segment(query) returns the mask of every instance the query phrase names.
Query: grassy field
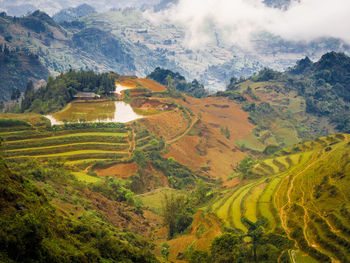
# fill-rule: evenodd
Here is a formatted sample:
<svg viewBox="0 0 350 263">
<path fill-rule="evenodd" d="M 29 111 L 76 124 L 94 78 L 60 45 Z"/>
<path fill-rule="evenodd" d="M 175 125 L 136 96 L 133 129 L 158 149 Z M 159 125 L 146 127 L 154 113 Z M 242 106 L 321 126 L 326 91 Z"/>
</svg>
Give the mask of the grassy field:
<svg viewBox="0 0 350 263">
<path fill-rule="evenodd" d="M 161 188 L 145 194 L 140 195 L 136 196 L 141 199 L 144 206 L 146 208 L 158 214 L 160 214 L 163 208 L 163 204 L 162 200 L 163 200 L 165 195 L 179 195 L 183 193 L 179 190 L 174 189 L 170 188 Z"/>
<path fill-rule="evenodd" d="M 76 180 L 82 181 L 88 183 L 95 183 L 101 180 L 100 178 L 88 175 L 84 173 L 80 172 L 73 172 L 72 174 L 78 179 Z"/>
</svg>

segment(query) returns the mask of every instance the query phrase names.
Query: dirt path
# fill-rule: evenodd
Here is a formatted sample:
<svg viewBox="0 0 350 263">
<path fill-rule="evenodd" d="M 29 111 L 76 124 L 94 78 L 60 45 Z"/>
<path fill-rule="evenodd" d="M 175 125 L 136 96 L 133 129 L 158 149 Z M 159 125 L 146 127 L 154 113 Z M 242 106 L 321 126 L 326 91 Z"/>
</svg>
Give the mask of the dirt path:
<svg viewBox="0 0 350 263">
<path fill-rule="evenodd" d="M 187 134 L 189 133 L 189 132 L 193 127 L 199 120 L 200 119 L 196 116 L 189 127 L 180 135 L 176 137 L 173 139 L 166 141 L 166 144 L 169 145 L 174 143 L 179 140 Z"/>
</svg>

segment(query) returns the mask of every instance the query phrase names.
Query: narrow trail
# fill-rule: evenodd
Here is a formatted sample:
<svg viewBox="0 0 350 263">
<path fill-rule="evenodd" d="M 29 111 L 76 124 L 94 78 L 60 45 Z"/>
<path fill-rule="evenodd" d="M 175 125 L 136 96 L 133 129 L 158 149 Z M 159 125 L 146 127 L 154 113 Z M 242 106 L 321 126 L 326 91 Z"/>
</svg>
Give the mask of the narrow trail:
<svg viewBox="0 0 350 263">
<path fill-rule="evenodd" d="M 193 127 L 199 120 L 200 119 L 196 116 L 190 125 L 183 133 L 176 137 L 172 139 L 165 142 L 168 145 L 172 144 L 179 140 L 187 134 L 189 133 L 189 132 Z"/>
</svg>

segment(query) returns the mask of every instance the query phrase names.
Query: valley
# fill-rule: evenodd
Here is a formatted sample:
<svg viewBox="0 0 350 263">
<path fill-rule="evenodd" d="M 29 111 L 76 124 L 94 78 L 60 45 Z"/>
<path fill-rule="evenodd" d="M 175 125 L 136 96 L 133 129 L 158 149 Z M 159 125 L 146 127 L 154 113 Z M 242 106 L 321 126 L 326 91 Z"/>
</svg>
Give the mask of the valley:
<svg viewBox="0 0 350 263">
<path fill-rule="evenodd" d="M 331 37 L 314 38 L 309 41 L 287 40 L 268 32 L 255 32 L 246 47 L 230 41 L 224 29 L 220 30 L 218 21 L 203 25 L 209 39 L 195 38 L 202 46 L 190 45 L 187 26 L 164 16 L 173 1 L 149 2 L 155 11 L 133 0 L 135 8 L 115 9 L 100 6 L 98 12 L 86 5 L 64 10 L 53 17 L 39 10 L 20 17 L 0 13 L 0 98 L 1 104 L 0 127 L 0 262 L 74 262 L 88 263 L 137 262 L 220 263 L 243 262 L 285 263 L 324 262 L 350 262 L 350 114 L 350 69 L 349 46 L 346 41 Z M 289 1 L 260 1 L 258 5 L 269 5 L 275 13 L 298 5 Z"/>
<path fill-rule="evenodd" d="M 108 96 L 86 100 L 74 99 L 66 104 L 61 110 L 45 115 L 32 113 L 18 114 L 1 114 L 0 135 L 4 142 L 2 146 L 4 158 L 13 172 L 22 174 L 45 192 L 51 205 L 55 206 L 56 213 L 73 218 L 88 216 L 84 210 L 103 215 L 104 226 L 128 229 L 143 236 L 156 245 L 151 249 L 160 262 L 164 261 L 164 243 L 169 247 L 169 259 L 173 262 L 193 262 L 196 254 L 209 263 L 213 255 L 226 257 L 213 250 L 215 242 L 224 237 L 242 237 L 239 247 L 251 246 L 255 229 L 259 229 L 259 236 L 265 243 L 256 243 L 255 252 L 262 262 L 345 262 L 349 260 L 349 196 L 346 190 L 349 186 L 349 134 L 334 133 L 334 127 L 326 121 L 318 121 L 317 117 L 306 112 L 304 98 L 293 91 L 287 91 L 283 81 L 247 81 L 236 84 L 234 92 L 230 90 L 201 98 L 195 98 L 181 93 L 150 80 L 127 76 L 115 76 L 114 89 Z M 189 214 L 179 216 L 184 222 L 173 227 L 182 229 L 169 236 L 164 207 L 171 199 L 187 207 Z M 262 117 L 246 109 L 248 104 L 256 103 L 256 107 L 269 103 L 270 110 Z M 67 190 L 61 191 L 71 181 L 70 193 L 74 196 L 83 196 L 83 203 L 71 200 L 66 195 Z M 242 249 L 240 256 L 253 263 L 253 257 L 248 250 Z M 316 124 L 329 136 L 319 137 L 321 133 L 310 133 Z M 141 118 L 130 118 L 130 112 L 121 110 L 117 105 L 127 105 L 127 109 Z M 45 175 L 45 169 L 59 169 L 51 175 Z M 303 129 L 307 129 L 314 139 L 304 136 Z M 80 75 L 68 73 L 78 80 Z M 92 217 L 92 222 L 98 222 L 97 217 Z M 277 114 L 275 109 L 284 109 Z"/>
</svg>

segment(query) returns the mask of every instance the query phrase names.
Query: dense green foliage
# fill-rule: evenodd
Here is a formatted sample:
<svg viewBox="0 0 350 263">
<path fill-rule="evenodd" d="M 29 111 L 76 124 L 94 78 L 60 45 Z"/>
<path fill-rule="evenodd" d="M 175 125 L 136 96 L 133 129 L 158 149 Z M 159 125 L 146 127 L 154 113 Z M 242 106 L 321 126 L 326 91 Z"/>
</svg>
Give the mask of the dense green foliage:
<svg viewBox="0 0 350 263">
<path fill-rule="evenodd" d="M 350 132 L 350 116 L 348 113 L 350 106 L 350 57 L 342 53 L 331 52 L 326 54 L 317 62 L 313 63 L 307 57 L 297 62 L 296 66 L 283 73 L 278 72 L 268 69 L 264 69 L 257 75 L 251 78 L 254 81 L 264 81 L 277 82 L 285 84 L 286 91 L 295 91 L 306 100 L 306 111 L 317 116 L 326 117 L 336 126 L 340 132 Z"/>
<path fill-rule="evenodd" d="M 87 205 L 81 197 L 75 201 L 75 206 L 84 205 L 86 211 L 79 216 L 79 220 L 75 220 L 73 217 L 61 214 L 48 201 L 58 196 L 60 191 L 55 190 L 68 183 L 70 187 L 65 187 L 66 196 L 62 196 L 64 202 L 69 202 L 79 190 L 79 186 L 61 164 L 53 162 L 44 167 L 35 162 L 13 165 L 10 165 L 17 173 L 11 173 L 4 161 L 0 159 L 0 175 L 1 179 L 0 192 L 0 260 L 6 262 L 158 262 L 150 252 L 150 245 L 142 239 L 132 234 L 120 233 Z M 40 189 L 28 179 L 43 185 L 43 190 Z"/>
<path fill-rule="evenodd" d="M 74 95 L 79 92 L 93 92 L 100 95 L 107 95 L 114 90 L 115 84 L 115 79 L 116 75 L 112 73 L 107 73 L 97 74 L 92 71 L 85 71 L 77 72 L 72 70 L 60 75 L 55 79 L 50 77 L 46 86 L 39 89 L 40 90 L 35 91 L 32 83 L 30 81 L 26 87 L 24 100 L 22 102 L 22 111 L 29 111 L 43 114 L 60 110 L 69 102 L 73 99 Z"/>
<path fill-rule="evenodd" d="M 163 172 L 167 176 L 169 181 L 173 187 L 179 189 L 186 188 L 193 185 L 195 180 L 193 172 L 190 169 L 176 161 L 174 158 L 163 158 L 159 152 L 155 151 L 150 152 L 146 153 L 140 150 L 136 150 L 133 157 L 135 161 L 139 166 L 145 168 L 148 164 L 152 164 L 154 168 Z"/>
<path fill-rule="evenodd" d="M 163 158 L 159 152 L 154 151 L 148 154 L 149 159 L 155 168 L 163 172 L 168 178 L 173 187 L 179 189 L 188 187 L 194 184 L 195 178 L 193 173 L 190 169 L 176 161 L 174 158 Z"/>
<path fill-rule="evenodd" d="M 247 235 L 242 235 L 234 232 L 227 232 L 222 235 L 215 238 L 210 247 L 210 253 L 193 250 L 186 255 L 190 263 L 204 262 L 211 263 L 255 262 L 276 262 L 282 250 L 291 247 L 292 243 L 287 238 L 273 234 L 265 233 L 259 222 L 253 223 L 248 220 L 246 220 L 248 226 L 249 226 Z M 244 237 L 250 237 L 250 242 L 245 241 Z M 283 262 L 289 262 L 287 258 L 287 261 L 280 261 Z"/>
<path fill-rule="evenodd" d="M 25 121 L 16 119 L 0 119 L 0 126 L 1 128 L 18 127 L 18 126 L 23 127 L 31 127 L 31 124 Z"/>
<path fill-rule="evenodd" d="M 258 161 L 254 156 L 250 155 L 249 155 L 243 159 L 239 164 L 238 162 L 236 169 L 242 179 L 251 179 L 253 175 L 253 168 L 258 162 Z"/>
<path fill-rule="evenodd" d="M 175 73 L 169 70 L 164 69 L 157 67 L 152 73 L 147 76 L 147 77 L 167 86 L 168 88 L 177 90 L 198 98 L 202 97 L 208 94 L 203 85 L 198 82 L 197 80 L 193 80 L 192 82 L 187 83 L 185 78 L 179 73 Z"/>
<path fill-rule="evenodd" d="M 168 235 L 169 239 L 173 238 L 176 233 L 181 233 L 187 229 L 191 224 L 193 219 L 194 209 L 193 204 L 192 206 L 191 201 L 187 196 L 181 195 L 176 196 L 172 195 L 165 195 L 163 200 L 164 204 L 163 210 L 164 222 L 168 229 Z"/>
<path fill-rule="evenodd" d="M 191 191 L 187 190 L 187 194 L 173 195 L 175 194 L 165 195 L 162 201 L 163 205 L 163 223 L 167 226 L 168 230 L 168 239 L 174 238 L 175 235 L 183 233 L 192 223 L 195 212 L 197 207 L 205 203 L 210 200 L 212 196 L 211 191 L 211 187 L 203 182 L 200 179 L 197 183 L 195 188 Z"/>
</svg>

